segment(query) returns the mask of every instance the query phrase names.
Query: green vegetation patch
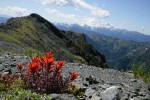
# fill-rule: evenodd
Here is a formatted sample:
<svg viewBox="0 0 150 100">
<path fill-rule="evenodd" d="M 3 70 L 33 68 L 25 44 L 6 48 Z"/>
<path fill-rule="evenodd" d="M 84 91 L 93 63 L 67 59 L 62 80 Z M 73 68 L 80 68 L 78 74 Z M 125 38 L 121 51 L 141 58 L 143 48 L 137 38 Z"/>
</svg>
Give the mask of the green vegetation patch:
<svg viewBox="0 0 150 100">
<path fill-rule="evenodd" d="M 32 33 L 36 32 L 36 28 L 34 26 L 32 22 L 26 19 L 20 19 L 19 22 L 20 22 L 20 26 L 16 28 L 13 28 L 12 33 L 14 35 L 17 37 L 24 38 L 27 36 L 29 36 L 33 38 L 35 37 L 33 33 L 32 35 Z"/>
<path fill-rule="evenodd" d="M 45 94 L 42 95 L 38 93 L 34 92 L 33 92 L 30 90 L 28 90 L 24 89 L 24 85 L 23 81 L 19 80 L 16 80 L 13 85 L 9 86 L 11 87 L 6 86 L 6 84 L 0 82 L 0 99 L 3 100 L 40 100 L 45 99 L 43 100 L 47 99 L 45 100 L 51 100 L 51 97 Z"/>
<path fill-rule="evenodd" d="M 77 63 L 86 64 L 88 63 L 81 57 L 76 55 L 71 55 L 71 59 L 73 59 L 73 62 Z"/>
<path fill-rule="evenodd" d="M 132 69 L 134 77 L 135 78 L 140 78 L 144 80 L 146 82 L 150 82 L 150 71 L 149 71 L 145 69 L 144 68 L 142 65 L 138 64 L 134 64 L 132 65 Z"/>
<path fill-rule="evenodd" d="M 37 56 L 38 57 L 42 56 L 44 53 L 38 50 L 33 49 L 29 48 L 26 48 L 24 52 L 25 55 L 31 57 Z"/>
<path fill-rule="evenodd" d="M 0 37 L 4 38 L 8 40 L 16 43 L 21 46 L 23 46 L 23 44 L 18 40 L 12 36 L 9 35 L 4 33 L 0 32 Z"/>
</svg>

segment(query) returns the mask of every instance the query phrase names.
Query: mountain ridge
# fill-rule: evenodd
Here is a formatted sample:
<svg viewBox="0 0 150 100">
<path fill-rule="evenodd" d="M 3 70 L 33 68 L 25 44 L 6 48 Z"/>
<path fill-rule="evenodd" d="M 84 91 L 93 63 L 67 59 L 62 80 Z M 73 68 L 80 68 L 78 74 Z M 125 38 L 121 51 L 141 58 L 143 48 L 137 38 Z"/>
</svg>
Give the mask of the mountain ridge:
<svg viewBox="0 0 150 100">
<path fill-rule="evenodd" d="M 75 33 L 71 31 L 64 31 L 60 30 L 57 28 L 51 23 L 39 15 L 37 14 L 31 14 L 31 15 L 24 17 L 11 18 L 6 22 L 8 23 L 0 24 L 0 40 L 1 38 L 0 45 L 2 50 L 0 51 L 7 51 L 12 50 L 18 52 L 22 52 L 27 48 L 36 49 L 36 50 L 44 52 L 49 51 L 53 52 L 56 56 L 56 59 L 61 59 L 66 61 L 73 62 L 85 63 L 91 65 L 93 65 L 99 67 L 106 67 L 106 62 L 105 57 L 90 45 L 86 42 L 84 35 L 79 33 Z"/>
</svg>

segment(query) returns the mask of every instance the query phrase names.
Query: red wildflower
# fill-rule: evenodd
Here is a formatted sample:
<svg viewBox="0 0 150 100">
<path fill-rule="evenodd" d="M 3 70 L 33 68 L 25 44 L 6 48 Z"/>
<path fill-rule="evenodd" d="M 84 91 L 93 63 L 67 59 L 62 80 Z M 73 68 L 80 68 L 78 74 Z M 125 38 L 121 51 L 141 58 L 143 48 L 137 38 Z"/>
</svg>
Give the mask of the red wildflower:
<svg viewBox="0 0 150 100">
<path fill-rule="evenodd" d="M 26 71 L 29 72 L 33 73 L 40 69 L 41 68 L 38 64 L 34 62 L 30 62 L 28 66 Z"/>
<path fill-rule="evenodd" d="M 18 64 L 17 67 L 17 68 L 21 70 L 22 68 L 22 64 Z"/>
<path fill-rule="evenodd" d="M 48 64 L 52 64 L 54 62 L 53 58 L 48 58 L 46 59 Z"/>
<path fill-rule="evenodd" d="M 64 63 L 63 61 L 58 61 L 56 65 L 56 69 L 59 70 L 60 70 Z"/>
<path fill-rule="evenodd" d="M 48 52 L 45 54 L 46 58 L 53 58 L 53 54 L 50 52 Z"/>
<path fill-rule="evenodd" d="M 49 66 L 54 62 L 53 58 L 51 58 L 41 57 L 40 59 L 40 63 L 44 66 L 48 67 Z"/>
<path fill-rule="evenodd" d="M 35 57 L 32 58 L 32 62 L 39 62 L 40 59 L 39 58 L 35 56 Z"/>
<path fill-rule="evenodd" d="M 70 79 L 73 80 L 77 78 L 78 76 L 79 75 L 75 72 L 72 72 L 70 75 Z"/>
<path fill-rule="evenodd" d="M 57 64 L 61 66 L 65 65 L 64 64 L 64 62 L 62 61 L 58 61 L 58 63 Z"/>
</svg>

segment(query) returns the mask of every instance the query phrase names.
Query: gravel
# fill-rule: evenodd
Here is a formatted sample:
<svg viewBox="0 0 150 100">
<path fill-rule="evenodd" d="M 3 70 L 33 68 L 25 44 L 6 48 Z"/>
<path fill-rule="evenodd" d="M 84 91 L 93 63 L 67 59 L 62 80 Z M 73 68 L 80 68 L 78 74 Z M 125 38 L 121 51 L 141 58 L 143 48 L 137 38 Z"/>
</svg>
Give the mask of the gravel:
<svg viewBox="0 0 150 100">
<path fill-rule="evenodd" d="M 69 63 L 65 63 L 65 64 L 63 67 L 63 72 L 64 76 L 68 76 L 70 72 L 75 71 L 79 74 L 79 76 L 74 83 L 75 84 L 81 89 L 85 91 L 85 94 L 82 100 L 150 100 L 150 93 L 149 84 L 144 82 L 140 79 L 134 79 L 133 76 L 132 72 L 123 72 L 111 69 L 105 69 L 92 66 L 84 65 L 86 64 Z M 15 66 L 20 63 L 21 63 L 25 66 L 30 59 L 31 58 L 23 55 L 11 55 L 8 53 L 0 53 L 0 73 L 3 73 L 11 70 L 11 73 L 13 73 L 17 72 L 17 70 Z M 74 97 L 69 95 L 70 94 L 57 94 L 57 97 L 55 93 L 55 97 L 54 95 L 50 95 L 53 96 L 59 100 L 67 100 L 67 99 L 71 100 L 75 100 L 75 98 Z M 117 88 L 118 86 L 121 91 L 117 91 Z M 113 98 L 110 97 L 115 97 Z"/>
</svg>

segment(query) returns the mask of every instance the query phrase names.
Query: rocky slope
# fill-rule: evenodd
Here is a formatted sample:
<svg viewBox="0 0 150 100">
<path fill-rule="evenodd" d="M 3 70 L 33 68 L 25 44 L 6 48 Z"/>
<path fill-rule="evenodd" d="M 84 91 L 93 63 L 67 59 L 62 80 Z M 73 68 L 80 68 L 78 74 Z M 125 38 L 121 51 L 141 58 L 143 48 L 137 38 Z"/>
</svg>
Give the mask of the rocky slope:
<svg viewBox="0 0 150 100">
<path fill-rule="evenodd" d="M 145 83 L 140 79 L 134 79 L 132 75 L 132 72 L 122 72 L 111 69 L 104 69 L 92 66 L 84 65 L 85 64 L 69 63 L 65 63 L 65 64 L 63 67 L 63 74 L 66 76 L 69 74 L 65 74 L 72 71 L 76 71 L 79 75 L 79 76 L 75 82 L 73 83 L 77 85 L 79 89 L 84 92 L 84 96 L 81 98 L 79 99 L 84 100 L 150 100 L 150 84 L 146 83 Z M 25 66 L 30 59 L 29 57 L 21 55 L 12 55 L 4 53 L 1 54 L 0 55 L 0 72 L 3 73 L 12 73 L 17 72 L 15 65 L 21 62 Z M 69 94 L 50 94 L 50 95 L 53 99 L 54 100 L 76 100 L 76 98 Z"/>
<path fill-rule="evenodd" d="M 68 62 L 74 62 L 83 63 L 100 67 L 107 67 L 106 64 L 105 57 L 86 42 L 85 36 L 83 34 L 77 33 L 70 31 L 62 31 L 56 28 L 55 26 L 39 15 L 35 14 L 31 14 L 31 15 L 24 17 L 12 18 L 7 21 L 7 23 L 1 24 L 0 25 L 0 51 L 6 51 L 18 53 L 21 53 L 29 49 L 30 49 L 42 52 L 50 51 L 55 54 L 56 59 L 60 59 L 64 60 Z"/>
</svg>

